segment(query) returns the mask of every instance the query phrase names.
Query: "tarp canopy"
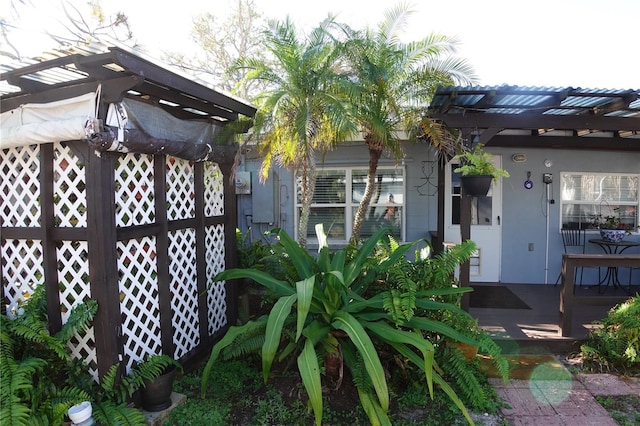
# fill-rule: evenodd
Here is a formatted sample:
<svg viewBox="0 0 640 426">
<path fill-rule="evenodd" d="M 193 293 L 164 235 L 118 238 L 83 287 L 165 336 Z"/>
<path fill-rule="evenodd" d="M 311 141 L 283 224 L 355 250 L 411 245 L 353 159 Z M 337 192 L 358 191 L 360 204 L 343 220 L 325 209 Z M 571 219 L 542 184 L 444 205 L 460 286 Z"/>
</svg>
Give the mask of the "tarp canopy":
<svg viewBox="0 0 640 426">
<path fill-rule="evenodd" d="M 73 140 L 84 139 L 87 121 L 92 120 L 96 117 L 96 106 L 97 92 L 92 92 L 79 96 L 48 103 L 31 103 L 22 105 L 17 108 L 0 113 L 0 120 L 1 133 L 0 142 L 0 150 L 18 146 Z"/>
<path fill-rule="evenodd" d="M 69 47 L 68 51 L 52 52 L 53 58 L 30 63 L 0 64 L 0 97 L 3 109 L 1 149 L 22 145 L 75 140 L 85 140 L 97 149 L 121 152 L 158 153 L 173 155 L 192 161 L 217 160 L 213 156 L 226 151 L 222 146 L 230 143 L 226 135 L 247 131 L 246 120 L 240 121 L 240 117 L 252 118 L 256 111 L 255 107 L 231 95 L 212 88 L 208 83 L 182 73 L 128 48 L 91 43 L 87 45 Z"/>
</svg>

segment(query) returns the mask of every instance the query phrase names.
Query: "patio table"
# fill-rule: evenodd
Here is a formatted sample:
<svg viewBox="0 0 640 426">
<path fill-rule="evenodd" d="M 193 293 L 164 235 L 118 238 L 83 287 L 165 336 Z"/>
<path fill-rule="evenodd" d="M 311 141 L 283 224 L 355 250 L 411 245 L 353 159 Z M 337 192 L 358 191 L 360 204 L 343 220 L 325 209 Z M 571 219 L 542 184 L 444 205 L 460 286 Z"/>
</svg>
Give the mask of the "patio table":
<svg viewBox="0 0 640 426">
<path fill-rule="evenodd" d="M 622 254 L 627 248 L 640 246 L 640 242 L 628 241 L 623 240 L 616 242 L 607 241 L 603 239 L 589 239 L 589 242 L 600 246 L 606 254 Z M 599 286 L 606 283 L 607 287 L 610 283 L 615 288 L 620 287 L 622 288 L 618 278 L 618 266 L 608 266 L 607 271 L 603 279 L 599 282 Z"/>
</svg>

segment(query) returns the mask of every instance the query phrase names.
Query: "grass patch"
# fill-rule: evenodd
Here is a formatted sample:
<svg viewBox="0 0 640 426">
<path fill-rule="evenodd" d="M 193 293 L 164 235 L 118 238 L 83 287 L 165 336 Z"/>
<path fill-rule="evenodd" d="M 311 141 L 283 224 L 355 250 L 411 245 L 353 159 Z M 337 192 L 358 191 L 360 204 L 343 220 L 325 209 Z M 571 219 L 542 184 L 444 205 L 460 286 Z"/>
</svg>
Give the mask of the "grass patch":
<svg viewBox="0 0 640 426">
<path fill-rule="evenodd" d="M 613 396 L 599 396 L 595 398 L 609 413 L 614 420 L 621 426 L 634 426 L 640 424 L 640 396 L 636 395 L 617 395 Z"/>
<path fill-rule="evenodd" d="M 296 371 L 289 373 L 275 367 L 267 384 L 263 382 L 260 369 L 260 361 L 256 358 L 219 362 L 211 376 L 205 398 L 200 398 L 201 368 L 186 374 L 175 382 L 174 391 L 187 395 L 187 401 L 170 412 L 162 426 L 221 425 L 297 425 L 304 426 L 313 424 L 313 413 L 307 408 L 307 396 Z M 440 388 L 434 388 L 434 400 L 430 398 L 424 382 L 410 380 L 404 379 L 391 380 L 392 405 L 389 414 L 394 425 L 402 426 L 433 425 L 466 425 L 466 420 Z M 323 423 L 335 426 L 348 426 L 369 424 L 369 419 L 362 408 L 352 381 L 345 379 L 340 389 L 323 392 Z M 485 390 L 490 398 L 496 398 L 495 391 L 487 383 Z M 500 402 L 496 402 L 495 410 Z"/>
</svg>

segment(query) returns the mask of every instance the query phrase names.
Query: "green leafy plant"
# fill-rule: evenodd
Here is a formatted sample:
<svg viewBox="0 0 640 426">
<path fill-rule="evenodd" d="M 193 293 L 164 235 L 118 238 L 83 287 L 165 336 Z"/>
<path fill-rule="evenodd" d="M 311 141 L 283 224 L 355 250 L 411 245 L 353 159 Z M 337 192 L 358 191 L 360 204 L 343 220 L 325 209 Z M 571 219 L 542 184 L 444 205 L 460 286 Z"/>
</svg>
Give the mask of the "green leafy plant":
<svg viewBox="0 0 640 426">
<path fill-rule="evenodd" d="M 170 356 L 166 355 L 152 355 L 146 357 L 134 366 L 128 374 L 119 374 L 124 365 L 119 363 L 112 366 L 102 378 L 96 400 L 93 404 L 94 408 L 93 416 L 99 424 L 131 424 L 142 425 L 146 424 L 144 415 L 138 410 L 128 406 L 134 393 L 145 386 L 145 382 L 154 380 L 172 368 L 176 368 L 180 371 L 183 371 L 182 365 Z"/>
<path fill-rule="evenodd" d="M 612 214 L 608 215 L 599 214 L 594 216 L 593 217 L 591 225 L 593 228 L 602 229 L 614 229 L 623 230 L 629 235 L 639 227 L 632 224 L 623 222 L 620 213 L 620 207 L 616 207 L 612 209 Z"/>
<path fill-rule="evenodd" d="M 273 252 L 269 244 L 262 240 L 252 241 L 250 239 L 251 232 L 250 228 L 247 232 L 243 233 L 238 229 L 236 229 L 237 252 L 238 256 L 238 266 L 241 268 L 248 268 L 263 269 L 263 263 Z"/>
<path fill-rule="evenodd" d="M 581 346 L 581 351 L 585 362 L 595 365 L 601 369 L 617 371 L 640 371 L 640 296 L 637 295 L 613 307 L 605 318 L 598 322 L 602 327 L 592 330 L 586 343 Z"/>
<path fill-rule="evenodd" d="M 39 425 L 62 424 L 69 408 L 84 401 L 92 402 L 94 420 L 102 424 L 145 425 L 144 415 L 137 409 L 125 406 L 127 402 L 104 389 L 120 386 L 116 380 L 117 366 L 104 377 L 99 386 L 88 371 L 88 366 L 80 360 L 71 358 L 68 343 L 73 336 L 86 330 L 98 309 L 97 301 L 90 299 L 75 305 L 71 311 L 67 321 L 57 333 L 51 335 L 48 330 L 48 320 L 44 285 L 34 287 L 32 294 L 16 308 L 14 320 L 0 314 L 2 328 L 0 352 L 0 424 L 21 425 Z"/>
<path fill-rule="evenodd" d="M 453 171 L 461 173 L 463 176 L 478 175 L 492 176 L 495 181 L 500 177 L 510 177 L 508 171 L 499 168 L 494 165 L 491 160 L 491 155 L 482 149 L 483 145 L 478 143 L 473 150 L 468 150 L 455 156 L 454 160 L 461 160 L 461 165 Z"/>
<path fill-rule="evenodd" d="M 68 408 L 85 400 L 90 400 L 90 395 L 83 387 L 90 381 L 86 366 L 79 361 L 71 359 L 68 343 L 75 334 L 84 332 L 97 311 L 97 302 L 89 300 L 75 306 L 71 311 L 67 321 L 58 332 L 52 335 L 49 331 L 44 286 L 37 285 L 30 296 L 19 304 L 15 318 L 11 319 L 4 315 L 0 315 L 1 326 L 0 343 L 0 424 L 17 425 L 62 424 Z"/>
<path fill-rule="evenodd" d="M 465 338 L 477 342 L 470 345 L 487 354 L 504 382 L 508 380 L 508 361 L 502 355 L 501 349 L 478 324 L 477 320 L 461 309 L 455 310 L 445 308 L 425 310 L 415 304 L 417 291 L 428 289 L 447 289 L 459 284 L 454 277 L 454 272 L 461 259 L 468 259 L 475 251 L 476 247 L 474 241 L 466 241 L 432 257 L 423 251 L 416 252 L 416 260 L 412 262 L 406 259 L 402 259 L 385 273 L 385 283 L 390 289 L 385 292 L 385 307 L 392 315 L 394 319 L 408 319 L 416 314 L 444 324 L 454 330 L 457 334 L 436 332 L 428 334 L 429 340 L 436 345 L 435 359 L 452 383 L 457 392 L 466 404 L 478 410 L 496 410 L 495 398 L 487 390 L 486 381 L 475 359 L 466 359 L 458 345 Z M 432 297 L 433 302 L 453 304 L 459 308 L 462 294 L 445 294 Z M 393 245 L 380 252 L 385 257 L 389 250 L 393 250 Z"/>
<path fill-rule="evenodd" d="M 388 424 L 389 392 L 379 353 L 390 351 L 420 369 L 431 395 L 434 381 L 445 392 L 464 414 L 469 423 L 473 423 L 464 406 L 449 384 L 442 377 L 441 371 L 434 362 L 434 345 L 426 338 L 429 334 L 438 333 L 473 344 L 478 343 L 443 323 L 429 318 L 411 313 L 413 306 L 421 312 L 448 309 L 458 313 L 463 312 L 454 304 L 438 301 L 433 298 L 462 294 L 469 289 L 452 287 L 436 289 L 410 289 L 406 306 L 399 310 L 392 309 L 396 299 L 404 297 L 402 293 L 393 293 L 394 289 L 376 281 L 376 271 L 388 270 L 402 259 L 414 244 L 387 244 L 392 247 L 388 255 L 373 264 L 370 257 L 386 234 L 386 230 L 380 230 L 359 247 L 351 246 L 331 253 L 320 224 L 316 229 L 320 245 L 317 257 L 313 257 L 282 230 L 274 230 L 286 262 L 293 266 L 297 275 L 287 280 L 279 279 L 268 273 L 253 269 L 230 269 L 219 274 L 214 281 L 249 278 L 266 287 L 277 299 L 269 314 L 240 326 L 232 326 L 221 340 L 213 347 L 211 355 L 203 371 L 201 393 L 205 393 L 213 365 L 228 348 L 233 348 L 257 330 L 263 330 L 264 342 L 261 348 L 263 379 L 267 382 L 273 362 L 296 357 L 298 369 L 315 415 L 315 423 L 319 425 L 322 420 L 322 393 L 321 376 L 323 371 L 327 383 L 340 386 L 342 365 L 349 369 L 357 388 L 360 401 L 372 424 Z M 467 260 L 459 257 L 457 263 Z"/>
</svg>

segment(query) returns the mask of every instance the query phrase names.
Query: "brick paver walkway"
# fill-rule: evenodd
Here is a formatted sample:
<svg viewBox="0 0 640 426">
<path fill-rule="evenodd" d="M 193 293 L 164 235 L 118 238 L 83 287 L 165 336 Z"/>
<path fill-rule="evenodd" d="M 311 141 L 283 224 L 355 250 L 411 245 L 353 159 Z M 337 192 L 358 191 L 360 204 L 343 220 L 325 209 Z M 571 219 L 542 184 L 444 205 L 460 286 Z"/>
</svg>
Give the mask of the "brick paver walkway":
<svg viewBox="0 0 640 426">
<path fill-rule="evenodd" d="M 565 368 L 559 369 L 555 365 L 551 367 L 540 367 L 539 371 L 534 370 L 530 378 L 525 380 L 511 380 L 506 384 L 495 378 L 490 379 L 498 394 L 508 404 L 509 408 L 503 408 L 502 412 L 510 426 L 618 426 L 617 422 L 611 418 L 607 411 L 595 400 L 595 396 L 636 394 L 640 396 L 640 378 L 625 379 L 614 375 L 604 374 L 579 374 L 573 377 Z"/>
</svg>

